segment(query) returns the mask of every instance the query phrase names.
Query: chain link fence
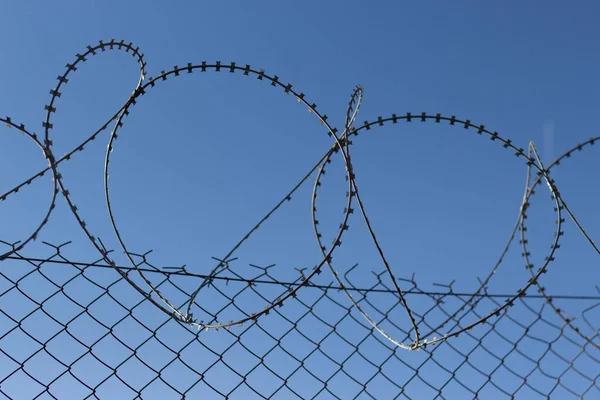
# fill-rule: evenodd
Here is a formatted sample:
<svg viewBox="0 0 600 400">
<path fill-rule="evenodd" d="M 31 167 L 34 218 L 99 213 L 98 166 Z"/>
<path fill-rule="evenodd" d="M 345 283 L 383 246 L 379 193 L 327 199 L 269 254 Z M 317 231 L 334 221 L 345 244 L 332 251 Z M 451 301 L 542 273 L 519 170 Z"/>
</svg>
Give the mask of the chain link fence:
<svg viewBox="0 0 600 400">
<path fill-rule="evenodd" d="M 154 305 L 132 288 L 113 268 L 99 261 L 81 264 L 68 260 L 70 244 L 60 246 L 48 245 L 44 255 L 36 259 L 17 254 L 2 262 L 0 273 L 0 354 L 0 393 L 9 399 L 132 398 L 155 399 L 188 398 L 269 399 L 458 398 L 595 398 L 600 395 L 600 361 L 598 348 L 572 332 L 541 296 L 520 298 L 510 312 L 453 340 L 447 340 L 435 346 L 408 353 L 388 342 L 351 307 L 339 287 L 307 285 L 292 301 L 253 323 L 225 330 L 199 330 L 156 311 Z M 219 311 L 202 310 L 216 320 L 234 309 L 247 295 L 262 297 L 265 285 L 290 286 L 299 284 L 276 282 L 268 267 L 258 269 L 251 279 L 241 278 L 233 272 L 213 281 L 211 308 Z M 402 307 L 396 291 L 376 276 L 353 296 L 381 324 L 390 324 L 407 338 L 411 333 L 389 316 Z M 435 312 L 448 318 L 456 307 L 466 304 L 469 294 L 454 293 L 450 288 L 440 292 L 425 292 L 411 279 L 402 281 L 407 297 L 418 298 L 418 304 L 430 306 L 415 317 L 426 328 Z M 140 256 L 138 267 L 158 277 L 156 287 L 162 290 L 181 290 L 181 279 L 203 279 L 178 272 L 158 271 Z M 485 311 L 504 302 L 505 295 L 482 294 L 477 301 L 467 305 L 464 315 L 449 322 L 461 327 L 461 319 L 479 319 Z M 594 332 L 593 318 L 599 299 L 581 298 L 576 302 L 584 304 L 581 317 Z M 134 278 L 135 269 L 123 269 Z M 352 283 L 353 269 L 345 277 Z M 591 338 L 597 342 L 597 332 Z"/>
</svg>

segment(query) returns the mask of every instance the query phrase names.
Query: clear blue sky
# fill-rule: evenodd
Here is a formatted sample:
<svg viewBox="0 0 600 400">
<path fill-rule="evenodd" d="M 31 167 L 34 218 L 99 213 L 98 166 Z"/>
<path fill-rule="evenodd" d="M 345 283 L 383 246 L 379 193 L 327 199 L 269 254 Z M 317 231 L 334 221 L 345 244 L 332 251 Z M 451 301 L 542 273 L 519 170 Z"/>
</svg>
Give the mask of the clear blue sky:
<svg viewBox="0 0 600 400">
<path fill-rule="evenodd" d="M 355 84 L 363 84 L 365 96 L 356 124 L 405 112 L 450 115 L 482 125 L 526 149 L 532 139 L 546 163 L 580 142 L 598 134 L 595 121 L 600 104 L 598 4 L 591 1 L 568 4 L 556 1 L 500 4 L 433 2 L 414 4 L 395 2 L 195 2 L 188 5 L 163 2 L 106 2 L 6 2 L 1 5 L 0 113 L 42 135 L 43 108 L 64 66 L 89 44 L 116 39 L 134 43 L 146 57 L 149 77 L 182 64 L 219 61 L 263 69 L 295 87 L 328 116 L 331 124 L 342 131 L 347 102 Z M 154 265 L 187 265 L 189 272 L 208 273 L 215 264 L 210 257 L 221 257 L 281 198 L 334 143 L 305 107 L 266 83 L 237 74 L 209 72 L 170 80 L 141 99 L 125 122 L 113 154 L 111 184 L 114 213 L 129 249 L 141 253 L 154 248 Z M 371 130 L 356 138 L 352 154 L 357 180 L 370 220 L 398 277 L 415 276 L 422 288 L 453 281 L 456 291 L 473 291 L 498 258 L 516 218 L 525 182 L 526 165 L 496 143 L 462 128 L 415 121 Z M 138 80 L 138 67 L 132 56 L 113 52 L 91 59 L 69 80 L 59 101 L 53 129 L 54 152 L 60 156 L 84 140 L 124 103 Z M 321 258 L 311 228 L 310 207 L 311 180 L 237 253 L 236 272 L 250 277 L 246 264 L 277 264 L 279 279 L 294 280 L 298 274 L 293 268 L 312 267 Z M 85 151 L 60 169 L 89 227 L 111 248 L 118 249 L 107 215 L 103 192 L 103 162 L 108 136 L 106 131 Z M 543 282 L 549 293 L 594 295 L 599 280 L 598 257 L 568 220 L 563 245 Z M 596 209 L 600 191 L 594 180 L 600 166 L 596 148 L 590 148 L 558 167 L 552 174 L 564 198 L 593 238 L 600 240 L 600 214 Z M 50 181 L 47 177 L 0 206 L 0 240 L 21 240 L 37 225 L 47 206 Z M 22 181 L 46 165 L 37 148 L 3 126 L 0 142 L 0 183 L 2 192 Z M 356 282 L 369 282 L 371 270 L 383 269 L 358 213 L 353 216 L 334 265 L 341 273 L 357 262 Z M 324 236 L 329 244 L 343 215 L 345 184 L 342 161 L 336 158 L 324 179 L 319 208 Z M 40 238 L 56 244 L 73 239 L 72 257 L 88 261 L 99 259 L 60 198 L 57 210 Z M 533 261 L 540 266 L 552 240 L 554 215 L 546 187 L 539 186 L 528 223 Z M 492 282 L 491 292 L 513 293 L 529 279 L 516 245 Z M 393 317 L 400 324 L 409 324 L 404 312 L 398 309 Z M 314 283 L 328 284 L 333 278 L 325 272 Z M 564 303 L 578 313 L 577 303 Z"/>
</svg>

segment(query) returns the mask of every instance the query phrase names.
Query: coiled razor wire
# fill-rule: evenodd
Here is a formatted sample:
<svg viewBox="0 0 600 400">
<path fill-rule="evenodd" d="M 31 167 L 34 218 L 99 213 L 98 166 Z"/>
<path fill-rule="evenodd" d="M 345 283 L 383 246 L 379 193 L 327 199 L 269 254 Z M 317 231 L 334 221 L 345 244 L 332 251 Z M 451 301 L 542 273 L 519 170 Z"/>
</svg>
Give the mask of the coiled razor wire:
<svg viewBox="0 0 600 400">
<path fill-rule="evenodd" d="M 0 256 L 0 260 L 12 258 L 36 238 L 47 223 L 61 193 L 79 224 L 106 264 L 114 268 L 117 273 L 157 308 L 178 321 L 202 330 L 229 328 L 255 321 L 296 296 L 301 288 L 312 285 L 311 280 L 327 266 L 339 286 L 356 309 L 376 331 L 396 346 L 406 350 L 413 350 L 436 344 L 469 331 L 479 325 L 487 324 L 493 317 L 498 317 L 535 287 L 569 327 L 591 345 L 599 347 L 595 339 L 582 333 L 567 312 L 554 306 L 551 296 L 539 285 L 539 278 L 546 273 L 560 245 L 565 210 L 596 252 L 600 252 L 566 203 L 549 171 L 574 152 L 594 143 L 595 137 L 577 146 L 546 167 L 538 155 L 532 142 L 527 152 L 498 134 L 470 121 L 438 114 L 394 114 L 355 126 L 356 120 L 363 97 L 363 88 L 359 86 L 353 91 L 348 105 L 343 129 L 341 133 L 329 123 L 327 115 L 317 110 L 317 106 L 306 98 L 305 94 L 293 88 L 292 84 L 282 82 L 279 77 L 247 65 L 242 66 L 235 63 L 192 63 L 161 72 L 156 78 L 146 77 L 146 63 L 138 48 L 121 41 L 112 40 L 87 47 L 86 51 L 77 55 L 73 63 L 67 64 L 65 72 L 59 76 L 57 85 L 50 92 L 50 101 L 45 107 L 46 115 L 42 125 L 44 130 L 43 139 L 27 130 L 23 124 L 17 124 L 8 117 L 0 119 L 4 123 L 29 137 L 41 150 L 49 166 L 0 196 L 0 200 L 4 200 L 47 173 L 52 173 L 53 185 L 48 211 L 33 233 Z M 244 235 L 218 263 L 191 294 L 185 308 L 174 305 L 146 276 L 147 272 L 138 267 L 133 254 L 122 238 L 117 221 L 113 214 L 109 183 L 110 161 L 126 117 L 131 113 L 134 106 L 156 86 L 170 79 L 197 72 L 223 72 L 236 73 L 255 78 L 283 91 L 307 107 L 333 140 L 333 145 L 296 185 L 248 232 Z M 357 177 L 351 161 L 350 150 L 360 133 L 388 124 L 419 122 L 446 123 L 488 138 L 512 153 L 527 165 L 527 182 L 521 208 L 514 228 L 500 257 L 480 286 L 462 305 L 437 326 L 429 327 L 426 334 L 421 331 L 421 326 L 403 292 L 372 227 L 360 194 Z M 315 171 L 318 171 L 312 195 L 312 214 L 314 230 L 322 255 L 320 262 L 308 273 L 302 275 L 300 281 L 287 287 L 278 297 L 261 310 L 234 321 L 215 321 L 205 323 L 194 318 L 192 310 L 199 293 L 229 268 L 227 262 L 247 239 L 260 228 L 262 224 L 293 196 Z M 97 130 L 78 146 L 58 160 L 52 150 L 52 119 L 57 110 L 57 103 L 72 74 L 90 58 L 108 50 L 124 51 L 131 54 L 140 66 L 140 77 L 127 101 Z M 361 215 L 401 304 L 411 322 L 412 338 L 407 342 L 388 335 L 351 294 L 356 288 L 341 278 L 332 263 L 334 254 L 341 247 L 343 234 L 349 229 L 349 219 L 357 205 Z M 112 124 L 105 160 L 104 177 L 105 196 L 110 220 L 117 238 L 134 269 L 149 288 L 150 294 L 115 263 L 100 239 L 96 237 L 86 223 L 59 171 L 60 164 L 71 159 L 75 153 L 83 151 L 86 145 Z M 520 234 L 526 265 L 532 276 L 521 289 L 474 322 L 464 326 L 457 325 L 438 336 L 431 336 L 453 321 L 461 321 L 461 314 L 470 313 L 481 299 L 492 277 L 501 264 L 518 230 Z M 524 222 L 534 188 L 545 182 L 554 203 L 556 218 L 554 238 L 542 265 L 535 269 L 530 261 Z M 345 165 L 347 185 L 346 199 L 338 228 L 329 246 L 324 244 L 317 217 L 317 198 L 326 168 L 334 155 L 340 155 Z M 530 185 L 531 171 L 536 171 L 537 179 Z"/>
<path fill-rule="evenodd" d="M 406 349 L 413 349 L 455 336 L 481 323 L 511 306 L 516 298 L 523 296 L 530 287 L 536 284 L 540 275 L 546 272 L 549 263 L 553 260 L 554 252 L 559 246 L 562 218 L 561 212 L 565 204 L 539 158 L 535 159 L 500 136 L 470 122 L 459 120 L 454 117 L 430 116 L 424 113 L 418 118 L 422 121 L 434 120 L 438 123 L 442 120 L 468 128 L 476 128 L 478 134 L 487 134 L 492 139 L 515 151 L 517 156 L 525 159 L 529 168 L 534 167 L 546 182 L 556 203 L 557 231 L 550 252 L 542 266 L 533 275 L 524 288 L 519 290 L 515 296 L 488 316 L 458 331 L 449 333 L 433 340 L 421 339 L 417 324 L 380 246 L 375 235 L 360 197 L 349 155 L 349 136 L 356 135 L 363 129 L 367 130 L 374 126 L 382 126 L 385 122 L 403 120 L 410 122 L 413 118 L 410 113 L 399 117 L 394 114 L 391 118 L 378 118 L 377 123 L 365 121 L 364 125 L 358 128 L 351 127 L 355 119 L 362 100 L 362 88 L 358 87 L 353 94 L 348 108 L 344 130 L 340 139 L 336 134 L 337 130 L 328 124 L 326 115 L 321 115 L 314 104 L 309 104 L 304 95 L 295 91 L 290 84 L 282 84 L 276 75 L 271 77 L 262 70 L 254 70 L 248 65 L 240 67 L 233 63 L 225 67 L 221 63 L 194 65 L 188 63 L 187 67 L 176 67 L 169 72 L 162 71 L 158 78 L 149 78 L 147 84 L 142 84 L 145 78 L 145 62 L 136 47 L 113 40 L 106 44 L 101 41 L 96 47 L 89 46 L 87 52 L 77 55 L 76 62 L 67 65 L 67 69 L 63 75 L 58 77 L 58 84 L 52 91 L 44 123 L 44 145 L 39 142 L 36 135 L 28 132 L 23 125 L 17 127 L 8 117 L 4 121 L 10 126 L 14 126 L 34 140 L 36 144 L 42 148 L 53 175 L 54 188 L 48 213 L 33 234 L 21 243 L 17 248 L 4 254 L 3 258 L 19 250 L 36 237 L 48 220 L 55 203 L 59 187 L 83 230 L 109 264 L 114 265 L 105 248 L 96 239 L 87 227 L 78 210 L 58 171 L 58 163 L 69 159 L 74 152 L 83 150 L 83 146 L 93 139 L 112 122 L 117 121 L 111 133 L 105 164 L 105 191 L 110 219 L 119 242 L 134 265 L 127 247 L 122 239 L 113 214 L 110 200 L 108 183 L 110 155 L 114 147 L 118 129 L 123 125 L 123 119 L 137 100 L 158 82 L 165 81 L 170 76 L 179 76 L 181 72 L 191 73 L 195 70 L 219 72 L 223 66 L 231 72 L 242 70 L 244 75 L 256 75 L 258 79 L 270 81 L 271 85 L 283 88 L 285 93 L 292 94 L 309 108 L 328 129 L 328 134 L 335 138 L 335 145 L 325 154 L 316 183 L 313 198 L 313 221 L 318 241 L 323 253 L 323 259 L 303 280 L 304 285 L 327 263 L 337 281 L 352 302 L 352 298 L 330 264 L 334 250 L 340 246 L 343 233 L 349 226 L 347 222 L 352 211 L 352 201 L 355 197 L 364 220 L 399 296 L 411 320 L 415 334 L 414 343 L 407 345 L 396 341 L 383 332 L 357 304 L 353 301 L 362 314 L 378 331 L 395 344 Z M 53 127 L 51 117 L 56 111 L 55 103 L 61 94 L 61 87 L 68 82 L 68 75 L 77 70 L 77 65 L 86 61 L 86 57 L 108 49 L 131 51 L 140 64 L 140 79 L 132 95 L 121 109 L 97 131 L 78 147 L 60 160 L 55 159 L 51 149 L 50 131 Z M 348 199 L 340 228 L 329 250 L 322 244 L 315 214 L 316 187 L 320 184 L 325 165 L 339 149 L 345 162 L 349 187 L 347 195 Z M 157 307 L 183 321 L 196 325 L 199 329 L 227 327 L 254 320 L 297 293 L 298 287 L 281 295 L 277 300 L 252 316 L 240 320 L 209 325 L 199 324 L 191 318 L 191 308 L 198 293 L 206 284 L 207 280 L 192 294 L 186 312 L 182 312 L 157 291 L 140 270 L 140 275 L 160 302 L 151 298 Z M 223 259 L 228 259 L 243 242 L 281 205 L 283 200 L 263 218 Z M 17 192 L 21 186 L 31 183 L 35 178 L 43 175 L 47 171 L 42 171 L 4 195 L 3 200 L 8 195 Z M 284 199 L 288 199 L 313 171 L 313 169 Z M 216 275 L 223 266 L 220 262 L 209 276 Z M 482 283 L 477 293 L 487 284 L 487 280 Z M 144 293 L 132 280 L 130 283 Z M 520 220 L 526 208 L 522 207 Z M 570 211 L 570 216 L 577 222 Z"/>
</svg>

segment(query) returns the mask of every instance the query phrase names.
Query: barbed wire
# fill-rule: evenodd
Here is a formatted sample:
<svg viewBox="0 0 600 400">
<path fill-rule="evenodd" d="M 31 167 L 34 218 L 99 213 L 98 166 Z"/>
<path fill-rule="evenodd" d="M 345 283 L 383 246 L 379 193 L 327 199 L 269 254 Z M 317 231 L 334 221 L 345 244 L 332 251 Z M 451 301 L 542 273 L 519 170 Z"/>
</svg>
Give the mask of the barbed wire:
<svg viewBox="0 0 600 400">
<path fill-rule="evenodd" d="M 345 318 L 353 318 L 350 310 L 356 310 L 370 327 L 368 337 L 380 335 L 386 348 L 410 350 L 426 350 L 462 334 L 474 338 L 473 328 L 494 327 L 510 308 L 520 304 L 546 322 L 547 318 L 542 316 L 547 305 L 559 318 L 564 326 L 553 325 L 565 337 L 565 327 L 584 342 L 577 344 L 581 354 L 594 358 L 589 348 L 600 349 L 597 326 L 587 315 L 596 303 L 580 313 L 590 332 L 576 325 L 574 315 L 554 304 L 553 299 L 599 300 L 596 296 L 550 295 L 540 283 L 540 277 L 547 272 L 564 235 L 565 212 L 599 255 L 600 251 L 566 202 L 550 172 L 576 151 L 591 147 L 599 136 L 576 146 L 546 166 L 537 153 L 534 142 L 530 143 L 527 152 L 499 134 L 469 120 L 440 114 L 394 114 L 354 126 L 365 94 L 362 86 L 356 86 L 347 105 L 343 130 L 339 132 L 306 96 L 278 77 L 247 65 L 220 62 L 193 64 L 161 71 L 156 78 L 147 77 L 145 58 L 133 44 L 112 39 L 87 48 L 69 64 L 50 93 L 50 100 L 45 107 L 43 139 L 8 117 L 0 121 L 28 137 L 42 152 L 49 166 L 0 195 L 1 201 L 16 194 L 47 173 L 52 174 L 52 189 L 49 206 L 41 222 L 30 235 L 17 242 L 0 241 L 5 248 L 0 254 L 0 273 L 9 283 L 9 288 L 0 297 L 14 290 L 31 300 L 29 295 L 19 287 L 19 280 L 12 280 L 2 272 L 2 265 L 11 262 L 28 263 L 42 276 L 41 268 L 61 264 L 83 271 L 102 268 L 113 270 L 120 276 L 114 282 L 127 282 L 142 299 L 139 304 L 148 303 L 165 314 L 177 324 L 193 328 L 196 332 L 224 329 L 239 340 L 243 334 L 232 334 L 233 326 L 245 332 L 258 324 L 258 318 L 273 313 L 284 318 L 283 303 L 304 304 L 298 297 L 307 287 L 321 292 L 323 297 L 332 300 L 331 291 L 343 293 L 350 306 L 334 302 L 345 311 Z M 111 159 L 126 119 L 138 103 L 156 87 L 169 80 L 198 72 L 226 72 L 255 78 L 283 91 L 305 106 L 333 140 L 332 146 L 252 228 L 222 257 L 213 257 L 216 264 L 208 274 L 191 274 L 182 266 L 169 272 L 153 266 L 144 254 L 133 253 L 123 238 L 113 211 L 109 182 Z M 514 227 L 502 252 L 490 271 L 473 292 L 435 291 L 423 291 L 414 280 L 397 278 L 372 226 L 360 193 L 355 170 L 351 161 L 351 150 L 362 132 L 400 122 L 445 123 L 487 138 L 511 152 L 525 164 L 527 173 L 523 198 Z M 52 137 L 53 119 L 64 88 L 76 71 L 89 59 L 110 50 L 130 53 L 139 65 L 139 78 L 129 97 L 104 124 L 76 147 L 57 160 L 54 154 Z M 316 173 L 311 200 L 313 230 L 322 255 L 320 261 L 293 281 L 282 281 L 271 277 L 268 267 L 252 266 L 263 272 L 255 278 L 242 277 L 230 267 L 237 250 Z M 131 266 L 118 265 L 110 251 L 86 223 L 58 168 L 82 150 L 110 127 L 110 134 L 104 164 L 104 193 L 112 229 Z M 26 246 L 38 238 L 55 208 L 60 193 L 82 230 L 102 258 L 96 262 L 73 261 L 64 257 L 57 246 L 46 243 L 57 252 L 46 259 L 22 255 Z M 359 211 L 384 267 L 372 288 L 357 288 L 348 278 L 357 266 L 350 268 L 342 277 L 333 264 L 333 255 L 340 251 L 343 236 L 349 229 L 356 206 Z M 541 266 L 534 268 L 528 246 L 525 221 L 535 189 L 544 181 L 554 204 L 555 220 L 554 236 Z M 325 173 L 334 156 L 340 156 L 344 164 L 347 189 L 339 224 L 329 245 L 325 244 L 317 215 L 319 192 L 324 183 Z M 526 268 L 531 277 L 513 294 L 487 293 L 489 285 L 505 258 L 518 231 Z M 258 311 L 248 312 L 237 305 L 236 299 L 248 289 L 268 304 Z M 198 296 L 209 289 L 223 297 L 226 303 L 220 311 L 210 312 Z M 434 302 L 432 307 L 422 312 L 411 306 L 406 296 L 418 294 Z M 393 297 L 395 304 L 389 309 L 372 303 L 366 295 L 380 293 Z M 390 311 L 399 307 L 409 317 L 410 327 L 406 328 L 389 318 Z M 329 269 L 336 284 L 318 285 L 313 279 L 322 272 L 323 266 Z M 178 277 L 201 280 L 194 290 L 186 290 L 171 281 Z M 236 294 L 227 294 L 217 284 L 246 284 Z M 279 295 L 268 299 L 257 287 L 280 287 Z M 242 314 L 239 318 L 227 321 L 218 319 L 228 308 Z M 208 321 L 198 321 L 193 314 L 194 306 L 212 318 Z M 186 395 L 160 376 L 160 371 L 151 368 L 160 380 L 179 394 Z M 32 336 L 21 328 L 23 320 L 14 319 L 0 309 L 26 336 Z M 449 312 L 441 300 L 451 298 L 458 306 Z M 424 318 L 435 311 L 445 316 L 434 323 Z M 328 383 L 311 374 L 327 393 L 339 398 L 327 388 Z M 528 303 L 537 299 L 544 301 L 537 312 Z M 527 330 L 532 327 L 508 316 L 511 322 Z M 542 396 L 547 392 L 527 385 L 527 375 L 523 384 Z M 364 383 L 360 393 L 375 398 Z M 596 376 L 582 375 L 596 388 Z M 109 292 L 109 288 L 96 285 L 107 295 L 121 305 Z M 384 323 L 401 336 L 389 334 L 383 327 Z M 179 306 L 175 300 L 180 294 L 187 298 Z M 404 395 L 403 387 L 386 377 Z M 140 394 L 140 390 L 119 379 L 126 386 Z M 95 395 L 96 388 L 80 382 Z M 18 370 L 25 370 L 26 361 L 20 361 Z M 248 385 L 257 394 L 264 397 L 259 389 Z M 65 333 L 69 324 L 59 323 Z M 409 289 L 402 289 L 402 282 L 410 284 Z M 531 175 L 535 170 L 536 180 L 531 184 Z M 441 394 L 441 388 L 426 384 Z M 282 340 L 269 335 L 280 346 Z M 468 354 L 460 353 L 468 364 Z M 421 380 L 417 367 L 414 377 Z M 530 294 L 535 287 L 540 295 Z M 259 364 L 266 367 L 263 355 Z M 45 393 L 53 397 L 47 385 Z M 467 390 L 476 396 L 480 391 Z M 61 363 L 68 371 L 71 365 Z M 315 314 L 309 306 L 307 314 Z M 46 343 L 37 342 L 45 350 Z M 163 277 L 156 283 L 156 274 Z M 172 289 L 162 291 L 161 285 Z M 130 276 L 134 271 L 139 279 Z M 324 319 L 318 320 L 331 327 Z M 293 391 L 284 381 L 283 386 Z M 41 311 L 43 302 L 37 303 Z M 216 391 L 225 397 L 230 395 Z"/>
</svg>

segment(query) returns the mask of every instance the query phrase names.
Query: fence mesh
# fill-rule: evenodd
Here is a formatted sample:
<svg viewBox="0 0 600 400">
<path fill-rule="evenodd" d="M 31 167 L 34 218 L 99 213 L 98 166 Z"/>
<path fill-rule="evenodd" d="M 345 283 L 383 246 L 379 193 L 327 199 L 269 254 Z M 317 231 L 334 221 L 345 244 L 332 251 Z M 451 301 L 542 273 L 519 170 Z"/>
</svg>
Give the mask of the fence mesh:
<svg viewBox="0 0 600 400">
<path fill-rule="evenodd" d="M 307 286 L 289 303 L 269 315 L 239 329 L 198 330 L 156 311 L 153 306 L 108 265 L 99 262 L 75 263 L 68 260 L 69 245 L 49 246 L 45 255 L 34 259 L 17 254 L 4 261 L 0 273 L 0 311 L 2 318 L 0 337 L 0 393 L 9 398 L 282 398 L 409 398 L 413 399 L 438 398 L 594 398 L 600 395 L 598 348 L 572 332 L 542 298 L 520 298 L 510 312 L 459 337 L 416 352 L 406 353 L 382 337 L 349 306 L 346 297 L 337 287 Z M 221 292 L 213 304 L 222 303 L 222 308 L 211 316 L 216 320 L 248 292 L 261 297 L 261 287 L 277 281 L 271 277 L 268 267 L 249 279 L 232 277 L 225 293 L 225 279 L 216 283 L 211 295 Z M 354 294 L 358 302 L 370 309 L 379 323 L 395 324 L 388 314 L 401 306 L 395 291 L 374 275 L 372 282 Z M 405 280 L 406 294 L 430 303 L 431 307 L 416 316 L 419 323 L 427 326 L 430 314 L 437 312 L 449 316 L 456 307 L 466 302 L 468 295 L 454 293 L 449 289 L 436 293 L 423 291 L 412 280 Z M 484 293 L 475 304 L 469 304 L 464 317 L 481 318 L 478 308 L 496 308 L 505 298 Z M 162 277 L 156 286 L 162 290 L 178 289 L 178 273 L 153 272 L 154 268 L 141 259 L 139 267 Z M 599 300 L 581 299 L 586 305 L 581 313 L 582 320 L 589 320 Z M 378 309 L 372 294 L 384 297 L 389 306 Z M 407 329 L 396 325 L 397 330 L 409 336 Z M 352 281 L 352 270 L 346 277 Z"/>
</svg>

